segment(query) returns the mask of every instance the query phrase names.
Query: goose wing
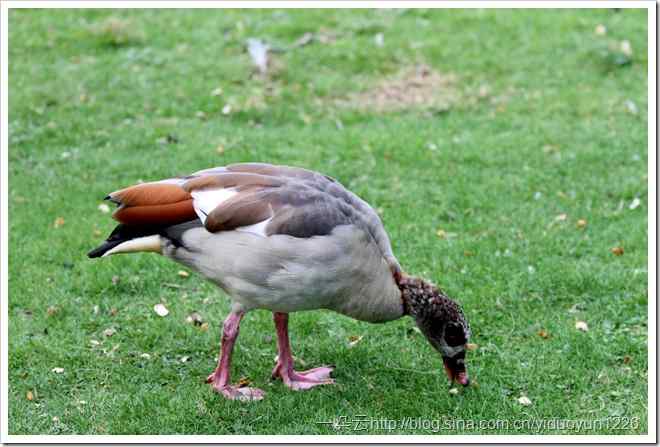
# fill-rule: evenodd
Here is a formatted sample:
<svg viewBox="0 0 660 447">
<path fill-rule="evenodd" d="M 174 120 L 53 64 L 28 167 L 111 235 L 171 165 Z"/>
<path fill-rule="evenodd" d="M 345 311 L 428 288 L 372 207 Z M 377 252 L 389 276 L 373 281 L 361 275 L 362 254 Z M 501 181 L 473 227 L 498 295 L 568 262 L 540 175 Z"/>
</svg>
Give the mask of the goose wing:
<svg viewBox="0 0 660 447">
<path fill-rule="evenodd" d="M 339 225 L 353 225 L 369 234 L 395 271 L 400 271 L 399 265 L 392 253 L 389 239 L 376 212 L 365 202 L 332 178 L 306 169 L 258 163 L 242 163 L 200 171 L 188 176 L 138 185 L 112 193 L 107 197 L 119 205 L 113 216 L 116 220 L 128 225 L 171 225 L 198 219 L 210 233 L 225 231 L 248 231 L 265 237 L 280 234 L 301 238 L 328 235 Z"/>
</svg>

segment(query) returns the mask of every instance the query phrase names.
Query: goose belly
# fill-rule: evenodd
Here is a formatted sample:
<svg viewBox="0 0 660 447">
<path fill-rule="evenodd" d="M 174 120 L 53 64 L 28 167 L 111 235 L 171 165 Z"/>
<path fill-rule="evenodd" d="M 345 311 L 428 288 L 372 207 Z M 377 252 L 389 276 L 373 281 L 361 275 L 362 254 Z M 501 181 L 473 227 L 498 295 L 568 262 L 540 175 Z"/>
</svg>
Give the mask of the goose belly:
<svg viewBox="0 0 660 447">
<path fill-rule="evenodd" d="M 402 316 L 402 308 L 399 289 L 394 282 L 388 266 L 377 247 L 365 233 L 355 227 L 347 225 L 338 227 L 329 235 L 306 238 L 297 238 L 286 235 L 274 235 L 266 237 L 239 231 L 210 233 L 201 227 L 191 229 L 182 235 L 182 247 L 171 250 L 163 250 L 166 255 L 195 269 L 226 291 L 236 303 L 247 309 L 261 308 L 279 312 L 290 312 L 318 309 L 330 309 L 354 318 L 366 321 L 386 321 Z"/>
</svg>

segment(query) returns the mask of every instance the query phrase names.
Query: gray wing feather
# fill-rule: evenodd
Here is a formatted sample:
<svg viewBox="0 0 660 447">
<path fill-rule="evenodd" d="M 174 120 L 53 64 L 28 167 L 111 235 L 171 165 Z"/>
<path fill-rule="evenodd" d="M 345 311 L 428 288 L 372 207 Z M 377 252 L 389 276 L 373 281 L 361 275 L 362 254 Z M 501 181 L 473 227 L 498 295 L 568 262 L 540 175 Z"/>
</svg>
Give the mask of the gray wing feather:
<svg viewBox="0 0 660 447">
<path fill-rule="evenodd" d="M 328 235 L 339 225 L 353 225 L 369 234 L 394 272 L 400 272 L 400 267 L 392 252 L 390 241 L 378 215 L 370 205 L 332 178 L 314 171 L 298 168 L 258 163 L 231 164 L 225 168 L 202 171 L 189 177 L 190 185 L 226 185 L 230 184 L 238 190 L 238 194 L 219 206 L 209 214 L 206 224 L 208 231 L 228 231 L 242 226 L 251 225 L 270 216 L 270 220 L 266 228 L 266 235 L 282 234 L 303 238 Z"/>
</svg>

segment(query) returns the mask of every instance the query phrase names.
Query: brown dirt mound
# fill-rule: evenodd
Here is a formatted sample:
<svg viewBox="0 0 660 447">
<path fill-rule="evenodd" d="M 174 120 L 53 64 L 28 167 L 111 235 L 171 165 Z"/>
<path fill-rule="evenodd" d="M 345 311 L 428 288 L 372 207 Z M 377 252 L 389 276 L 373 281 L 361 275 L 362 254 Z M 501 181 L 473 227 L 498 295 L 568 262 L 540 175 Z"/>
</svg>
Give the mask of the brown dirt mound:
<svg viewBox="0 0 660 447">
<path fill-rule="evenodd" d="M 341 102 L 350 107 L 372 110 L 380 112 L 397 111 L 408 109 L 433 109 L 444 110 L 449 108 L 458 100 L 457 85 L 457 77 L 450 73 L 446 74 L 440 73 L 425 65 L 419 65 L 403 70 L 398 75 L 382 81 L 372 88 L 349 96 L 348 100 Z"/>
</svg>

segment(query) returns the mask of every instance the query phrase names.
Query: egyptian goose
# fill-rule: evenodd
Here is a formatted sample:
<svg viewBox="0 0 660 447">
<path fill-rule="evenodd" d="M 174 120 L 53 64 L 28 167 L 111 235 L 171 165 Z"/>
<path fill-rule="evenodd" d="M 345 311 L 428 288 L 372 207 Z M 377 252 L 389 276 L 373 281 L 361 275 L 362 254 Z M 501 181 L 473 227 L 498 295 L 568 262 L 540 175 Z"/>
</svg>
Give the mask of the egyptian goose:
<svg viewBox="0 0 660 447">
<path fill-rule="evenodd" d="M 295 371 L 288 336 L 288 314 L 295 311 L 329 309 L 359 320 L 376 323 L 395 320 L 410 315 L 433 347 L 441 353 L 449 379 L 465 386 L 469 384 L 465 363 L 465 348 L 471 331 L 458 304 L 429 282 L 406 275 L 393 254 L 388 236 L 377 214 L 369 205 L 332 178 L 306 169 L 257 163 L 242 163 L 200 171 L 188 176 L 135 185 L 109 194 L 106 199 L 118 205 L 113 217 L 120 222 L 104 243 L 87 254 L 91 258 L 134 252 L 157 252 L 197 271 L 224 290 L 232 299 L 231 311 L 224 322 L 218 365 L 207 380 L 217 392 L 230 399 L 261 400 L 264 394 L 260 389 L 231 385 L 229 375 L 232 350 L 238 335 L 240 322 L 245 313 L 254 309 L 267 309 L 273 313 L 278 345 L 278 358 L 271 376 L 281 378 L 286 386 L 298 391 L 334 382 L 330 375 L 332 368 L 325 366 L 302 372 Z"/>
</svg>

